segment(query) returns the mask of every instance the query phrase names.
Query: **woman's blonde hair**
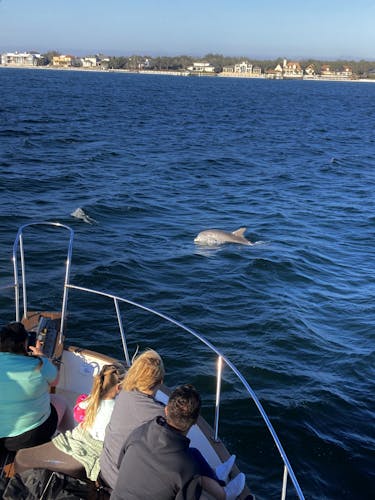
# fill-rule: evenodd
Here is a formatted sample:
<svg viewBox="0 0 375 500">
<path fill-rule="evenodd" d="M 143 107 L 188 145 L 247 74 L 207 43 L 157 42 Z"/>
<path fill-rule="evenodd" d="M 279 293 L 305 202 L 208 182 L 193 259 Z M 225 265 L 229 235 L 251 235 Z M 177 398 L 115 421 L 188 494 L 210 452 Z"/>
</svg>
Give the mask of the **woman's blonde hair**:
<svg viewBox="0 0 375 500">
<path fill-rule="evenodd" d="M 123 381 L 125 374 L 125 369 L 123 365 L 119 363 L 104 365 L 98 374 L 94 377 L 92 389 L 90 394 L 86 400 L 87 404 L 84 421 L 81 424 L 82 428 L 87 429 L 93 425 L 100 403 L 108 394 L 111 389 L 115 386 Z"/>
<path fill-rule="evenodd" d="M 155 388 L 163 382 L 165 372 L 163 362 L 159 354 L 155 351 L 150 349 L 144 352 L 137 357 L 136 357 L 128 371 L 122 384 L 122 389 L 129 391 L 136 390 L 147 393 L 154 391 Z"/>
</svg>

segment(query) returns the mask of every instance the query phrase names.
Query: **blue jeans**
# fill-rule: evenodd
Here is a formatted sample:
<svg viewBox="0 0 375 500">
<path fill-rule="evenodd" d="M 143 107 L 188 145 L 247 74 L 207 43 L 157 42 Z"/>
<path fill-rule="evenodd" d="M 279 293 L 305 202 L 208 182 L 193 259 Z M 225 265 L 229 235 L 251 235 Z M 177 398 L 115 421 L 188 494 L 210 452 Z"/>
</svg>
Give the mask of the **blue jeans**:
<svg viewBox="0 0 375 500">
<path fill-rule="evenodd" d="M 215 472 L 211 467 L 198 449 L 191 447 L 189 449 L 190 454 L 199 467 L 201 476 L 205 476 L 210 478 L 214 480 L 220 484 L 221 486 L 225 486 L 225 482 L 218 479 Z"/>
</svg>

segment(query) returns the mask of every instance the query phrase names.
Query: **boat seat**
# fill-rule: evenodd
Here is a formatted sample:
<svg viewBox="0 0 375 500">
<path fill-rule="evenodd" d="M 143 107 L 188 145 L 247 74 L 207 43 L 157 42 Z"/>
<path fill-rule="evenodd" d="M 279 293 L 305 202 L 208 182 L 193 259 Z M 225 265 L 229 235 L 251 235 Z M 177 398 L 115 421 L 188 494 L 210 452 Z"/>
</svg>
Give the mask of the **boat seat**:
<svg viewBox="0 0 375 500">
<path fill-rule="evenodd" d="M 62 473 L 81 480 L 87 480 L 85 469 L 83 465 L 71 456 L 59 450 L 52 442 L 49 442 L 44 444 L 30 448 L 22 449 L 17 452 L 14 462 L 16 472 L 20 473 L 28 469 L 37 468 L 47 469 L 51 471 Z"/>
</svg>

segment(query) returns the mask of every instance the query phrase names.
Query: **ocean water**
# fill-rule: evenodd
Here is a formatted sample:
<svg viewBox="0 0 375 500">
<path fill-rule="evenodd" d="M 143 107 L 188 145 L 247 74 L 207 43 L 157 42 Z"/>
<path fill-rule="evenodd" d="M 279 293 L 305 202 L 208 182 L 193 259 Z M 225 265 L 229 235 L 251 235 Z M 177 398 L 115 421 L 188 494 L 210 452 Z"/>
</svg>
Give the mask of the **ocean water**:
<svg viewBox="0 0 375 500">
<path fill-rule="evenodd" d="M 0 286 L 12 281 L 11 247 L 19 225 L 37 220 L 61 221 L 75 229 L 72 282 L 125 295 L 183 321 L 215 343 L 243 373 L 265 407 L 283 445 L 307 499 L 371 499 L 375 493 L 374 371 L 375 353 L 374 257 L 375 215 L 375 85 L 361 83 L 268 81 L 35 70 L 2 69 L 0 76 Z M 278 499 L 283 468 L 253 404 L 247 401 L 239 385 L 225 371 L 221 434 L 248 478 L 249 485 L 259 499 Z M 180 339 L 171 353 L 164 347 L 168 383 L 193 381 L 202 392 L 206 403 L 212 401 L 214 388 L 208 364 L 197 364 L 190 343 Z M 227 245 L 217 249 L 203 249 L 192 243 L 198 231 L 214 227 L 230 231 L 244 226 L 254 246 Z M 88 317 L 85 328 L 72 321 L 70 334 L 85 345 L 117 355 L 122 354 L 112 335 Z M 140 337 L 130 345 L 151 345 L 159 334 L 167 344 L 174 332 L 158 331 L 156 326 L 133 322 L 128 329 Z M 54 286 L 51 258 L 42 241 L 33 246 L 42 258 L 42 275 Z M 9 292 L 1 295 L 2 323 L 13 319 Z M 97 222 L 90 224 L 69 215 L 79 207 Z M 58 297 L 57 292 L 47 293 L 45 306 Z M 36 295 L 46 292 L 43 285 L 36 288 Z"/>
</svg>

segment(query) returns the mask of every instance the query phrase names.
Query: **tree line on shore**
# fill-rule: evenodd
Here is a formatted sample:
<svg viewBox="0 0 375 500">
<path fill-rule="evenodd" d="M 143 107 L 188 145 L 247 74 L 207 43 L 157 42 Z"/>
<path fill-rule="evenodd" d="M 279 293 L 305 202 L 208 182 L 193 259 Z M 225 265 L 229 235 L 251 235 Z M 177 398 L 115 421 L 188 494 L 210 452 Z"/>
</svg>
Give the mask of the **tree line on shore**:
<svg viewBox="0 0 375 500">
<path fill-rule="evenodd" d="M 108 69 L 138 70 L 142 67 L 152 70 L 166 71 L 179 71 L 184 70 L 195 62 L 203 61 L 209 63 L 214 66 L 216 72 L 221 72 L 225 66 L 233 66 L 243 61 L 247 61 L 254 66 L 260 67 L 263 72 L 275 68 L 278 64 L 282 65 L 283 58 L 269 59 L 253 59 L 245 56 L 239 57 L 223 56 L 225 55 L 209 53 L 202 57 L 196 58 L 187 55 L 171 56 L 161 56 L 155 57 L 144 55 L 118 56 L 108 56 L 100 55 L 99 57 L 107 60 L 107 65 Z M 328 64 L 333 71 L 339 71 L 344 66 L 349 66 L 355 74 L 365 77 L 373 75 L 375 78 L 375 62 L 363 60 L 358 61 L 348 60 L 333 60 L 303 59 L 305 60 L 298 60 L 303 70 L 312 63 L 319 74 L 322 65 Z M 38 64 L 43 66 L 51 64 L 53 56 L 61 54 L 53 50 L 43 54 Z"/>
</svg>

